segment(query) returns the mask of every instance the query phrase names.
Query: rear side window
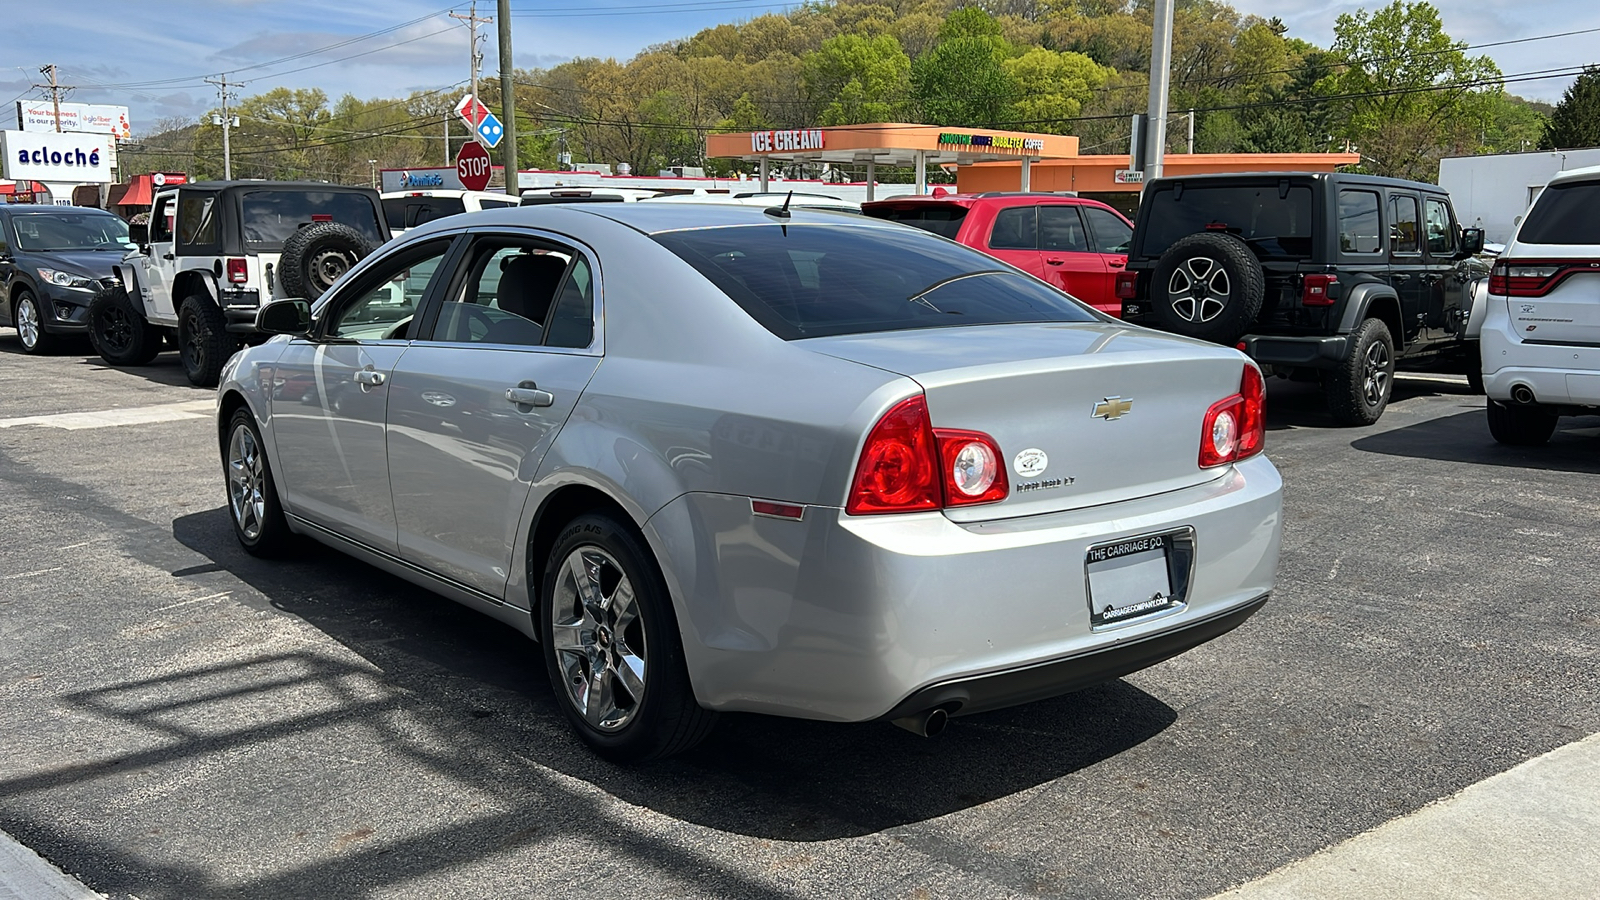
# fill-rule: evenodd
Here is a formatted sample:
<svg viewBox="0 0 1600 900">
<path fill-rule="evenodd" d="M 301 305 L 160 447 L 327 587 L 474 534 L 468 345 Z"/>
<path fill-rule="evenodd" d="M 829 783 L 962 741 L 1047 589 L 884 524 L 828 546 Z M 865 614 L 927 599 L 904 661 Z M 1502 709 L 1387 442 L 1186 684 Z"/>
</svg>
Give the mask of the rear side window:
<svg viewBox="0 0 1600 900">
<path fill-rule="evenodd" d="M 694 267 L 762 325 L 784 340 L 921 328 L 1014 323 L 1099 322 L 1096 313 L 1043 282 L 1003 267 L 988 255 L 911 232 L 890 229 L 828 225 L 773 225 L 684 230 L 657 234 L 653 239 Z"/>
<path fill-rule="evenodd" d="M 1420 253 L 1418 217 L 1418 205 L 1416 197 L 1402 196 L 1391 196 L 1391 214 L 1390 237 L 1391 252 L 1396 255 L 1416 255 Z"/>
<path fill-rule="evenodd" d="M 1595 211 L 1600 208 L 1600 182 L 1573 182 L 1549 186 L 1542 192 L 1516 237 L 1517 242 L 1540 244 L 1600 244 L 1600 216 Z"/>
<path fill-rule="evenodd" d="M 913 207 L 879 207 L 862 210 L 868 216 L 915 227 L 954 240 L 968 211 L 966 207 L 953 204 L 920 204 Z"/>
<path fill-rule="evenodd" d="M 992 227 L 989 243 L 990 249 L 1038 250 L 1037 212 L 1034 206 L 1005 208 L 999 211 Z"/>
<path fill-rule="evenodd" d="M 245 192 L 241 200 L 242 233 L 247 247 L 253 250 L 280 250 L 283 242 L 298 229 L 315 221 L 334 221 L 354 228 L 375 246 L 382 243 L 384 238 L 373 202 L 365 194 L 328 191 L 264 191 Z"/>
<path fill-rule="evenodd" d="M 1158 257 L 1176 241 L 1188 235 L 1209 230 L 1224 231 L 1237 235 L 1259 255 L 1277 257 L 1302 257 L 1311 255 L 1314 222 L 1312 189 L 1305 185 L 1288 185 L 1286 192 L 1277 183 L 1234 185 L 1184 185 L 1180 182 L 1159 190 L 1147 201 L 1153 207 L 1145 219 L 1146 229 L 1140 240 L 1139 253 L 1146 257 Z"/>
<path fill-rule="evenodd" d="M 1340 190 L 1338 194 L 1337 225 L 1341 252 L 1349 253 L 1377 253 L 1382 251 L 1383 243 L 1380 238 L 1379 198 L 1377 192 L 1358 190 Z"/>
</svg>

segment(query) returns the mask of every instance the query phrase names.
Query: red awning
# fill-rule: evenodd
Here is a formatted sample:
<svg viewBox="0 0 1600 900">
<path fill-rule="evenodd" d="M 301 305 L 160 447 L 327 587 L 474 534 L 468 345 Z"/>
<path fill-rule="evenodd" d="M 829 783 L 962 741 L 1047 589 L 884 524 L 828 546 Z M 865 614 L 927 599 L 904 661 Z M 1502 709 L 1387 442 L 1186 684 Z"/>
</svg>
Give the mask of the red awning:
<svg viewBox="0 0 1600 900">
<path fill-rule="evenodd" d="M 143 207 L 149 207 L 152 198 L 151 193 L 151 179 L 147 176 L 136 176 L 134 180 L 129 186 L 125 194 L 117 201 L 115 205 L 131 205 Z"/>
</svg>

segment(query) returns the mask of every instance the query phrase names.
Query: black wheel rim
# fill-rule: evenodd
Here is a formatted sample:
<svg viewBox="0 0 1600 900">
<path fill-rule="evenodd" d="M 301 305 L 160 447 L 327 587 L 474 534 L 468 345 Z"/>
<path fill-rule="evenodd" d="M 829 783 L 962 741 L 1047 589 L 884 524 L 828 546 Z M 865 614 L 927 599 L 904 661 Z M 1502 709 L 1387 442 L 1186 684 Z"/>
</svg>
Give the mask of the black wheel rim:
<svg viewBox="0 0 1600 900">
<path fill-rule="evenodd" d="M 180 337 L 180 353 L 186 368 L 192 371 L 198 371 L 202 368 L 204 361 L 204 350 L 198 331 L 198 318 L 191 313 L 184 317 L 182 333 Z"/>
<path fill-rule="evenodd" d="M 308 280 L 318 296 L 323 293 L 352 266 L 352 258 L 345 251 L 331 250 L 324 250 L 314 255 L 307 268 Z"/>
<path fill-rule="evenodd" d="M 101 311 L 99 318 L 100 340 L 111 353 L 122 353 L 127 351 L 132 343 L 132 324 L 124 311 L 115 307 Z"/>
</svg>

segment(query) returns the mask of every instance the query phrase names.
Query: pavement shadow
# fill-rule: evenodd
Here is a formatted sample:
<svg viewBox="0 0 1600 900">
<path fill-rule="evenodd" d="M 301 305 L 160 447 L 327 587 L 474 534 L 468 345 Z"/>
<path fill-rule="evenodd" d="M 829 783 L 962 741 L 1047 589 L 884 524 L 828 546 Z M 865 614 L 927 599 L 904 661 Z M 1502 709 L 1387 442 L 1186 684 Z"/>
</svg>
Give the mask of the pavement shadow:
<svg viewBox="0 0 1600 900">
<path fill-rule="evenodd" d="M 114 371 L 142 377 L 152 382 L 168 386 L 192 387 L 183 370 L 176 350 L 165 350 L 148 364 L 141 366 L 117 367 L 108 365 L 94 350 L 86 337 L 69 339 L 58 349 L 50 354 L 51 358 L 72 361 L 92 371 Z M 0 328 L 0 353 L 22 356 L 26 354 L 15 331 L 8 328 Z M 208 388 L 196 388 L 197 391 L 214 392 Z"/>
<path fill-rule="evenodd" d="M 1515 447 L 1498 444 L 1489 433 L 1484 409 L 1476 409 L 1357 439 L 1350 445 L 1360 451 L 1433 460 L 1530 469 L 1600 474 L 1600 417 L 1562 417 L 1549 444 L 1536 447 Z"/>
<path fill-rule="evenodd" d="M 820 841 L 867 834 L 948 814 L 1045 784 L 1137 746 L 1176 722 L 1177 713 L 1158 699 L 1120 680 L 1022 707 L 958 719 L 937 739 L 922 739 L 886 723 L 835 724 L 753 715 L 727 715 L 705 745 L 674 759 L 631 768 L 601 762 L 571 735 L 546 679 L 537 645 L 505 625 L 308 540 L 289 559 L 266 562 L 245 555 L 234 541 L 225 508 L 183 516 L 173 522 L 173 537 L 256 589 L 275 608 L 296 615 L 374 664 L 388 686 L 438 706 L 470 752 L 460 761 L 440 760 L 453 774 L 489 791 L 513 769 L 521 779 L 540 777 L 527 759 L 588 782 L 623 800 L 690 823 L 756 837 L 797 841 Z M 462 681 L 481 694 L 504 693 L 510 700 L 504 708 L 462 709 L 458 698 Z"/>
<path fill-rule="evenodd" d="M 1275 377 L 1267 379 L 1267 426 L 1269 431 L 1297 428 L 1338 428 L 1328 410 L 1324 393 L 1320 383 L 1293 381 Z M 1484 399 L 1470 390 L 1463 378 L 1459 383 L 1431 377 L 1416 377 L 1397 372 L 1391 391 L 1390 406 L 1418 397 L 1441 396 L 1459 396 L 1465 401 L 1482 405 Z"/>
</svg>

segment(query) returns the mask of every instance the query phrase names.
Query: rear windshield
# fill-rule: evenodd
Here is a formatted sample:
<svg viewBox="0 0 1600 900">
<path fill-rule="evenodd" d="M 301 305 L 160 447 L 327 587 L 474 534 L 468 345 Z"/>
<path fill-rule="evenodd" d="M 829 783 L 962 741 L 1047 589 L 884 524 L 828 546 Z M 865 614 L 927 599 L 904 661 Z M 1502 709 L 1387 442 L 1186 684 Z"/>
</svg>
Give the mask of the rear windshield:
<svg viewBox="0 0 1600 900">
<path fill-rule="evenodd" d="M 418 196 L 412 197 L 384 198 L 381 203 L 390 230 L 413 228 L 439 218 L 466 212 L 464 203 L 460 197 L 440 197 Z"/>
<path fill-rule="evenodd" d="M 1516 238 L 1519 243 L 1547 244 L 1600 244 L 1600 182 L 1573 182 L 1549 186 L 1542 192 Z"/>
<path fill-rule="evenodd" d="M 328 191 L 251 191 L 243 195 L 241 202 L 242 233 L 247 247 L 257 250 L 281 249 L 283 242 L 298 229 L 315 221 L 333 221 L 355 228 L 374 245 L 383 243 L 385 239 L 371 199 L 366 194 Z"/>
<path fill-rule="evenodd" d="M 765 327 L 784 340 L 920 328 L 1015 323 L 1098 322 L 1098 315 L 1045 283 L 998 264 L 992 257 L 911 231 L 866 227 L 775 224 L 698 229 L 657 234 L 654 239 L 698 270 Z"/>
<path fill-rule="evenodd" d="M 919 228 L 947 238 L 955 239 L 968 211 L 966 207 L 954 204 L 919 204 L 915 206 L 893 207 L 876 207 L 863 209 L 865 215 Z"/>
<path fill-rule="evenodd" d="M 1209 230 L 1224 231 L 1238 235 L 1261 257 L 1306 257 L 1312 255 L 1313 195 L 1309 185 L 1290 185 L 1286 196 L 1280 197 L 1280 187 L 1273 183 L 1260 185 L 1185 186 L 1181 192 L 1175 186 L 1159 188 L 1148 201 L 1152 208 L 1142 221 L 1145 231 L 1139 239 L 1139 254 L 1145 257 L 1159 257 L 1176 241 L 1188 235 Z"/>
</svg>

